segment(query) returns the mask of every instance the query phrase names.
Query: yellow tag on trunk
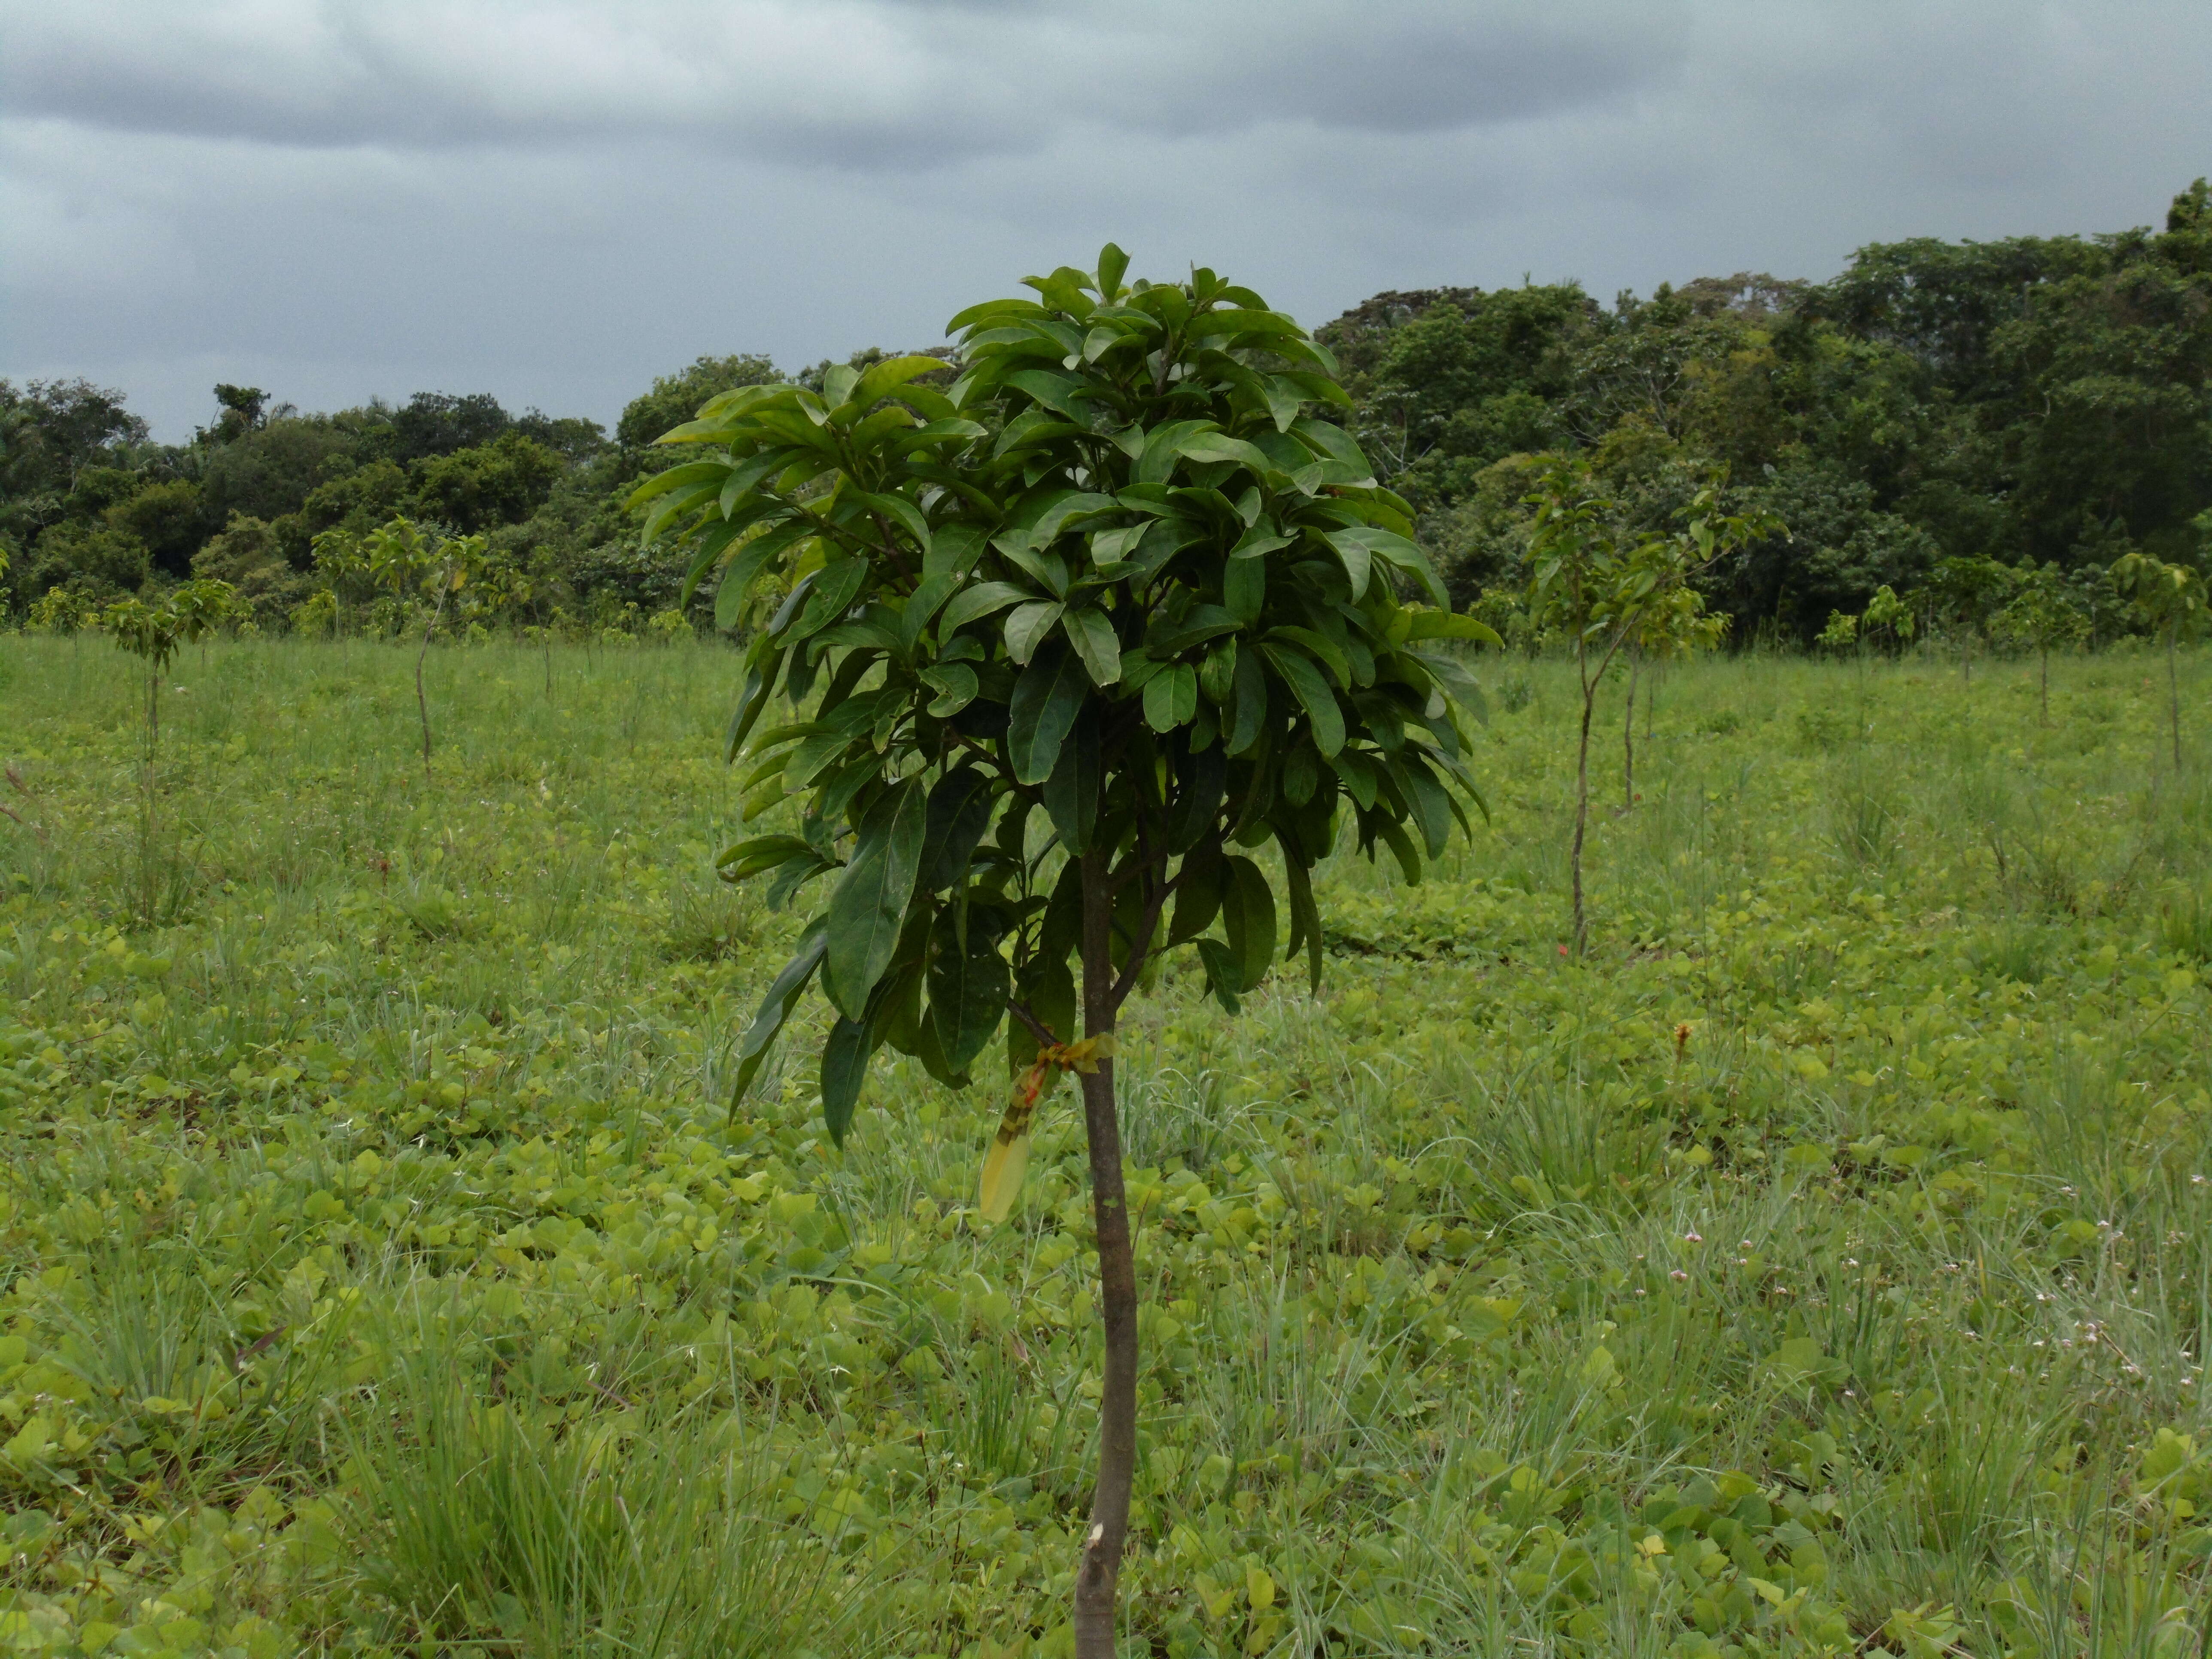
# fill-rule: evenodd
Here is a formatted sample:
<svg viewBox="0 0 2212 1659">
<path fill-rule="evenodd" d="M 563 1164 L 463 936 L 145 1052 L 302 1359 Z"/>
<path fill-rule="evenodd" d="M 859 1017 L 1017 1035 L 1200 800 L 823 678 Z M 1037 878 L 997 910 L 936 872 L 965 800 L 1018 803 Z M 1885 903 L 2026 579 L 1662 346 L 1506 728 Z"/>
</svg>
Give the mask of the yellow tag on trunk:
<svg viewBox="0 0 2212 1659">
<path fill-rule="evenodd" d="M 985 1221 L 995 1224 L 1006 1218 L 1024 1179 L 1030 1143 L 1030 1130 L 1035 1110 L 1048 1080 L 1065 1070 L 1089 1073 L 1097 1071 L 1098 1062 L 1115 1053 L 1115 1039 L 1110 1033 L 1071 1044 L 1047 1046 L 1018 1081 L 981 1168 L 978 1210 Z"/>
</svg>

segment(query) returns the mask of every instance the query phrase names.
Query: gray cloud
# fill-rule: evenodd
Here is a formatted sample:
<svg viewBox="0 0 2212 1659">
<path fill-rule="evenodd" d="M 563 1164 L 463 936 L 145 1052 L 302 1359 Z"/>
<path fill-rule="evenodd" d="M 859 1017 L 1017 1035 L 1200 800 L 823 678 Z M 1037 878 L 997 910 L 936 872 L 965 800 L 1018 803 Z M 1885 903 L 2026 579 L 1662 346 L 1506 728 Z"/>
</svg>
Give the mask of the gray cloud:
<svg viewBox="0 0 2212 1659">
<path fill-rule="evenodd" d="M 765 349 L 792 363 L 868 344 L 927 342 L 960 304 L 1118 239 L 1152 272 L 1212 263 L 1316 321 L 1382 287 L 1581 276 L 1595 293 L 1741 267 L 1824 276 L 1869 239 L 2109 228 L 2146 221 L 2212 160 L 2212 15 L 2199 3 L 1848 0 L 1400 0 L 1389 3 L 957 0 L 215 0 L 201 4 L 0 2 L 0 374 L 83 373 L 126 388 L 167 434 L 205 419 L 212 380 L 247 379 L 311 407 L 438 386 L 608 417 L 652 376 L 706 350 Z"/>
</svg>

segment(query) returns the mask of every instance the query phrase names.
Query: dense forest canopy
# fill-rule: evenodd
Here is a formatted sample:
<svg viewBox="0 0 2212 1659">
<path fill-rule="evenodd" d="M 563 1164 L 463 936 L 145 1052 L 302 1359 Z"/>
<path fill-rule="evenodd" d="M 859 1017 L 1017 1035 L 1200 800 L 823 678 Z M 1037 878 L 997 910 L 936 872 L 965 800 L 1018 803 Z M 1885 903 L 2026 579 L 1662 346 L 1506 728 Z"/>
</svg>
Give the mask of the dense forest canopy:
<svg viewBox="0 0 2212 1659">
<path fill-rule="evenodd" d="M 1322 328 L 1358 405 L 1348 418 L 1386 481 L 1420 509 L 1422 531 L 1462 604 L 1516 581 L 1529 481 L 1549 452 L 1586 453 L 1625 516 L 1657 527 L 1717 475 L 1742 509 L 1771 511 L 1787 527 L 1706 573 L 1709 601 L 1733 618 L 1735 637 L 1811 638 L 1835 610 L 1858 611 L 1877 589 L 1923 586 L 1947 558 L 2057 568 L 2087 588 L 2128 551 L 2201 567 L 2212 538 L 2212 191 L 2202 179 L 2174 199 L 2163 230 L 1960 243 L 1925 238 L 1866 247 L 1826 283 L 1739 273 L 1601 303 L 1572 283 L 1381 294 Z M 542 612 L 602 627 L 676 604 L 681 560 L 640 545 L 624 498 L 641 475 L 665 463 L 650 443 L 719 390 L 781 378 L 763 356 L 702 357 L 630 403 L 611 434 L 589 419 L 510 413 L 492 396 L 420 392 L 404 404 L 307 415 L 254 387 L 218 386 L 211 422 L 183 445 L 155 444 L 121 394 L 79 380 L 0 385 L 0 604 L 16 622 L 58 591 L 83 611 L 118 594 L 204 574 L 233 583 L 264 629 L 287 628 L 320 584 L 314 540 L 333 528 L 365 532 L 398 516 L 486 542 L 560 602 Z"/>
</svg>

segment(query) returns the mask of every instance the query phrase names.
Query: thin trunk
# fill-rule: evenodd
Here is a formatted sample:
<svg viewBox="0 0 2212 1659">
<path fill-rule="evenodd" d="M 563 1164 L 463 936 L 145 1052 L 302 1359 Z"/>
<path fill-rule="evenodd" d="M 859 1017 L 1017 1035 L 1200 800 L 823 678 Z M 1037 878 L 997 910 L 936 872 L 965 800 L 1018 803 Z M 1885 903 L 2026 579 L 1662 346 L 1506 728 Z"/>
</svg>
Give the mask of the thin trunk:
<svg viewBox="0 0 2212 1659">
<path fill-rule="evenodd" d="M 154 846 L 156 832 L 156 760 L 158 750 L 158 690 L 161 670 L 157 665 L 149 672 L 147 688 L 146 749 L 143 774 L 143 807 L 140 848 L 140 902 L 142 913 L 148 922 L 153 921 L 156 900 L 154 866 Z"/>
<path fill-rule="evenodd" d="M 1579 736 L 1575 823 L 1571 854 L 1573 951 L 1578 960 L 1586 948 L 1586 923 L 1583 874 L 1583 857 L 1585 837 L 1589 795 L 1588 779 L 1588 755 L 1595 688 L 1589 681 L 1586 665 L 1586 647 L 1577 641 L 1577 665 L 1583 695 Z"/>
<path fill-rule="evenodd" d="M 1137 1302 L 1131 1232 L 1122 1175 L 1122 1152 L 1115 1102 L 1113 1060 L 1109 1056 L 1080 1078 L 1097 1231 L 1104 1344 L 1100 1413 L 1099 1462 L 1091 1512 L 1074 1591 L 1075 1659 L 1115 1659 L 1119 1572 L 1133 1484 L 1136 1443 Z M 1103 1036 L 1115 1030 L 1112 908 L 1107 853 L 1095 847 L 1082 858 L 1083 927 L 1081 948 L 1085 1036 Z"/>
<path fill-rule="evenodd" d="M 553 692 L 553 680 L 550 626 L 540 629 L 544 649 L 544 682 L 545 695 L 550 700 Z"/>
<path fill-rule="evenodd" d="M 2172 763 L 2178 775 L 2182 764 L 2180 714 L 2176 661 L 2176 626 L 2170 622 L 2166 632 Z"/>
<path fill-rule="evenodd" d="M 2041 724 L 2049 725 L 2048 705 L 2048 646 L 2042 647 L 2039 653 L 2039 705 Z"/>
<path fill-rule="evenodd" d="M 1624 724 L 1624 788 L 1623 813 L 1632 812 L 1635 799 L 1633 782 L 1634 775 L 1633 729 L 1636 692 L 1640 665 L 1640 655 L 1631 653 Z"/>
<path fill-rule="evenodd" d="M 1647 684 L 1645 697 L 1645 734 L 1647 742 L 1653 738 L 1655 729 L 1656 687 L 1663 672 L 1660 664 L 1655 662 L 1654 673 Z"/>
<path fill-rule="evenodd" d="M 432 635 L 441 617 L 445 597 L 443 583 L 437 605 L 426 628 L 419 650 L 415 678 L 422 740 L 422 755 L 426 781 L 430 780 L 432 743 L 424 687 L 424 667 Z"/>
</svg>

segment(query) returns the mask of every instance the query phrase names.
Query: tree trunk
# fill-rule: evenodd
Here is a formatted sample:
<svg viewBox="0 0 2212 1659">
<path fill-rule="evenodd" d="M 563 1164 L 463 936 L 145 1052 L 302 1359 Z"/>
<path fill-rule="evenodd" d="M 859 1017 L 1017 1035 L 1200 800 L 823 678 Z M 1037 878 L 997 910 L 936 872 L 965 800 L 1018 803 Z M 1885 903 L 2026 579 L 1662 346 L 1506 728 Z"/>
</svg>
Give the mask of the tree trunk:
<svg viewBox="0 0 2212 1659">
<path fill-rule="evenodd" d="M 2179 696 L 2176 659 L 2176 625 L 2170 622 L 2166 632 L 2167 657 L 2169 673 L 2170 710 L 2172 763 L 2178 775 L 2182 766 L 2180 726 L 2180 704 Z"/>
<path fill-rule="evenodd" d="M 1634 774 L 1633 730 L 1636 691 L 1640 666 L 1640 656 L 1632 653 L 1630 659 L 1624 725 L 1624 786 L 1623 814 L 1632 811 L 1635 798 L 1633 782 Z"/>
<path fill-rule="evenodd" d="M 2039 651 L 2039 705 L 2041 723 L 2045 726 L 2049 725 L 2048 705 L 2048 648 L 2046 645 Z"/>
<path fill-rule="evenodd" d="M 541 636 L 544 648 L 544 681 L 545 696 L 550 699 L 553 692 L 553 679 L 550 625 L 541 628 Z"/>
<path fill-rule="evenodd" d="M 1585 647 L 1577 641 L 1577 659 L 1583 696 L 1578 749 L 1575 823 L 1571 854 L 1573 951 L 1578 960 L 1586 948 L 1586 922 L 1583 874 L 1583 862 L 1589 796 L 1588 776 L 1588 753 L 1595 690 L 1587 676 Z"/>
<path fill-rule="evenodd" d="M 426 782 L 431 778 L 432 741 L 424 687 L 424 668 L 428 646 L 435 629 L 442 616 L 446 585 L 442 580 L 439 601 L 428 624 L 419 648 L 415 676 L 422 740 L 422 755 Z"/>
<path fill-rule="evenodd" d="M 1080 1075 L 1097 1242 L 1103 1345 L 1098 1467 L 1091 1515 L 1075 1580 L 1073 1622 L 1076 1659 L 1115 1659 L 1119 1573 L 1133 1490 L 1136 1446 L 1137 1305 L 1132 1237 L 1125 1194 L 1112 1057 L 1107 1057 L 1091 1073 Z M 1095 847 L 1082 858 L 1083 927 L 1081 946 L 1085 1036 L 1092 1038 L 1115 1030 L 1112 903 L 1106 852 Z"/>
</svg>

